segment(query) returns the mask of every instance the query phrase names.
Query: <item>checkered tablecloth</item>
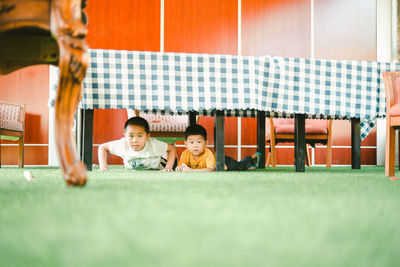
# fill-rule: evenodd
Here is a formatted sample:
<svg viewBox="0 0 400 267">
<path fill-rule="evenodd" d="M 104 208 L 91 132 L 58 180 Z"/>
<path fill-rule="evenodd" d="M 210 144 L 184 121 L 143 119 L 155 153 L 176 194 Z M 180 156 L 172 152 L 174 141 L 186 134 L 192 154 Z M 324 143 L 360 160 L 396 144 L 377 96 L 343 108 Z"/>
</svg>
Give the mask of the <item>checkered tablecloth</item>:
<svg viewBox="0 0 400 267">
<path fill-rule="evenodd" d="M 80 107 L 86 109 L 98 108 L 103 109 L 114 109 L 130 108 L 149 112 L 184 113 L 197 110 L 200 114 L 212 115 L 216 110 L 224 110 L 228 116 L 255 116 L 257 110 L 266 111 L 268 116 L 283 117 L 290 117 L 297 113 L 303 113 L 312 118 L 326 118 L 341 119 L 360 118 L 362 122 L 362 139 L 366 136 L 375 124 L 377 117 L 385 117 L 385 92 L 381 72 L 400 70 L 400 64 L 365 61 L 311 59 L 299 58 L 287 58 L 272 56 L 259 57 L 247 56 L 171 53 L 106 50 L 89 49 L 90 61 L 84 81 L 84 93 Z"/>
</svg>

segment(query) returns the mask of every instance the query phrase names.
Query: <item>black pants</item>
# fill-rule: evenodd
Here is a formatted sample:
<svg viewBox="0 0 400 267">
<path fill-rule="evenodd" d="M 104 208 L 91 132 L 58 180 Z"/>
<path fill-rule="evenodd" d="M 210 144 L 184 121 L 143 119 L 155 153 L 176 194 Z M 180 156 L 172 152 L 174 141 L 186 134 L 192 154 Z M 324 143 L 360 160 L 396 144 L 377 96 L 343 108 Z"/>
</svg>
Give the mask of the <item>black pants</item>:
<svg viewBox="0 0 400 267">
<path fill-rule="evenodd" d="M 165 168 L 167 161 L 168 160 L 163 157 L 162 156 L 160 162 L 162 166 L 163 167 Z M 172 168 L 174 171 L 177 166 L 177 164 L 178 162 L 176 158 L 173 165 L 173 168 Z"/>
<path fill-rule="evenodd" d="M 239 162 L 228 156 L 225 156 L 225 165 L 227 166 L 227 170 L 230 171 L 239 170 L 237 171 L 242 171 L 246 170 L 250 167 L 255 164 L 255 160 L 252 157 L 248 156 L 247 156 Z"/>
</svg>

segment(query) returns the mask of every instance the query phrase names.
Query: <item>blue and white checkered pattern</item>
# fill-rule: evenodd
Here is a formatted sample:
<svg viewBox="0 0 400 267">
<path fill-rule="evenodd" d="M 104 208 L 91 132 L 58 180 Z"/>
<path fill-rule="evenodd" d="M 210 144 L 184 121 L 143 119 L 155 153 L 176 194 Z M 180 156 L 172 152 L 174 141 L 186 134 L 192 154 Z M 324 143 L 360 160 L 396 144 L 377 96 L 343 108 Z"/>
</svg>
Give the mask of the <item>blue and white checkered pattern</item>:
<svg viewBox="0 0 400 267">
<path fill-rule="evenodd" d="M 89 50 L 90 61 L 83 84 L 85 89 L 81 105 L 85 109 L 131 108 L 149 112 L 186 113 L 190 111 L 197 111 L 201 114 L 212 114 L 217 110 L 226 110 L 227 115 L 240 116 L 256 116 L 256 110 L 267 111 L 267 116 L 291 117 L 296 113 L 303 113 L 312 118 L 328 118 L 341 119 L 360 118 L 362 122 L 362 139 L 367 135 L 377 118 L 385 116 L 385 92 L 381 73 L 387 71 L 400 70 L 400 63 L 385 63 L 366 61 L 332 60 L 293 58 L 286 58 L 271 56 L 256 57 L 248 56 L 194 54 L 104 50 Z"/>
</svg>

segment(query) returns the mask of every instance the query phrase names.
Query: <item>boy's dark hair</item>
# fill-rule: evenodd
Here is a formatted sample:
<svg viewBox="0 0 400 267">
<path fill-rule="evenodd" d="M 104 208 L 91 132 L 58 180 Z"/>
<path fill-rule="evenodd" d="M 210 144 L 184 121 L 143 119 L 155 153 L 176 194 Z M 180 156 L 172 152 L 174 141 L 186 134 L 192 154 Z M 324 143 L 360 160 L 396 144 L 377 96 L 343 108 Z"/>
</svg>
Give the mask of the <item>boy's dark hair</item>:
<svg viewBox="0 0 400 267">
<path fill-rule="evenodd" d="M 124 126 L 124 131 L 126 131 L 126 128 L 131 125 L 134 126 L 138 126 L 143 127 L 147 135 L 149 132 L 149 125 L 147 121 L 144 118 L 136 116 L 137 117 L 132 117 L 126 121 L 125 125 Z"/>
<path fill-rule="evenodd" d="M 191 125 L 186 128 L 185 133 L 185 139 L 186 141 L 188 137 L 192 135 L 201 135 L 207 142 L 207 133 L 204 127 L 198 124 L 194 124 L 196 125 Z"/>
</svg>

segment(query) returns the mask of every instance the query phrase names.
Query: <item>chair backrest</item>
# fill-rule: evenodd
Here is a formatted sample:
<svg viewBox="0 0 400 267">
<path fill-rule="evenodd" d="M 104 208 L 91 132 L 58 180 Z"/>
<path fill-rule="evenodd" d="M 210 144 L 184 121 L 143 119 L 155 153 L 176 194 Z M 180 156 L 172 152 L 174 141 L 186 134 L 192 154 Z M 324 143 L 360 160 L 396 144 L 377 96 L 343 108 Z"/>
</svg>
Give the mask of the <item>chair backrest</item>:
<svg viewBox="0 0 400 267">
<path fill-rule="evenodd" d="M 329 122 L 330 122 L 329 120 L 319 119 L 306 119 L 305 124 L 307 134 L 308 133 L 321 133 L 323 134 L 328 133 Z"/>
<path fill-rule="evenodd" d="M 12 103 L 3 101 L 0 101 L 0 128 L 3 129 L 13 131 L 18 131 L 23 132 L 24 130 L 25 118 L 25 104 Z"/>
<path fill-rule="evenodd" d="M 292 118 L 275 118 L 277 119 L 273 119 L 275 127 L 282 125 L 293 125 L 294 123 L 294 119 Z"/>
<path fill-rule="evenodd" d="M 306 133 L 315 134 L 324 134 L 328 133 L 329 120 L 317 119 L 306 119 L 305 121 Z M 295 122 L 293 118 L 279 118 L 277 119 L 273 119 L 274 126 L 275 130 L 279 129 L 279 131 L 277 132 L 284 133 L 294 133 L 294 124 Z M 269 130 L 269 124 L 268 126 L 267 130 L 268 128 Z"/>
<path fill-rule="evenodd" d="M 150 132 L 185 132 L 186 128 L 189 126 L 188 117 L 187 115 L 171 115 L 151 114 L 140 114 L 140 116 L 147 120 L 149 124 L 150 130 Z"/>
<path fill-rule="evenodd" d="M 386 99 L 386 103 L 387 111 L 394 105 L 400 103 L 400 72 L 384 72 L 383 75 L 385 87 Z"/>
<path fill-rule="evenodd" d="M 182 133 L 184 133 L 186 129 L 189 125 L 188 115 L 172 115 L 152 114 L 140 113 L 136 110 L 127 110 L 128 118 L 135 116 L 139 116 L 147 120 L 149 124 L 150 132 L 154 133 L 157 132 Z"/>
</svg>

